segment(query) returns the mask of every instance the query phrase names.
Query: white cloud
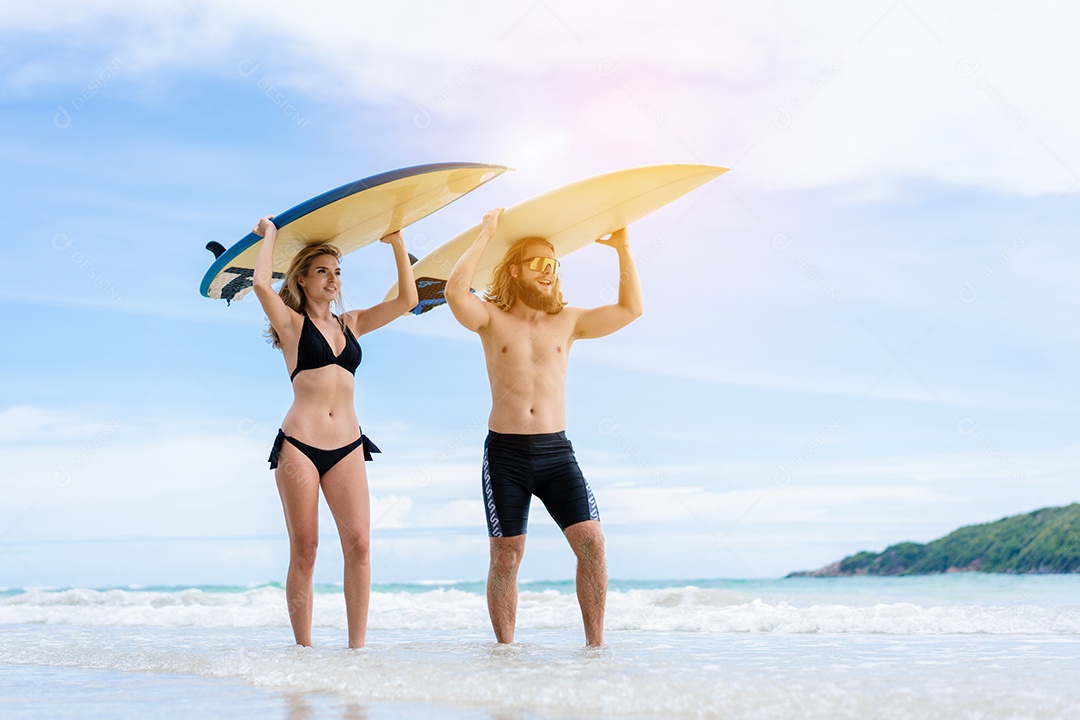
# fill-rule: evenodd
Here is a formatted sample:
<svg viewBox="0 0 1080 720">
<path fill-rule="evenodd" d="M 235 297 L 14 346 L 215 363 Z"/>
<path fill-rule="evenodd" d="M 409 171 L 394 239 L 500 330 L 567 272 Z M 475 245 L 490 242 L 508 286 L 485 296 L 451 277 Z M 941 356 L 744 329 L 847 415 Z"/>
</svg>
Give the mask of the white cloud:
<svg viewBox="0 0 1080 720">
<path fill-rule="evenodd" d="M 47 440 L 51 442 L 60 442 L 80 439 L 88 439 L 116 420 L 108 421 L 103 426 L 100 422 L 75 412 L 25 405 L 6 407 L 0 411 L 0 444 L 17 444 Z"/>
<path fill-rule="evenodd" d="M 531 168 L 559 163 L 564 147 L 596 160 L 613 151 L 632 161 L 650 156 L 685 160 L 687 148 L 710 161 L 739 164 L 730 179 L 737 189 L 808 187 L 915 175 L 1021 193 L 1063 194 L 1080 171 L 1080 143 L 1070 123 L 1080 101 L 1059 89 L 1071 85 L 1068 73 L 1080 56 L 1069 30 L 1080 21 L 1080 9 L 1051 3 L 1038 10 L 962 2 L 939 6 L 922 3 L 745 8 L 679 1 L 658 15 L 649 3 L 622 3 L 614 14 L 607 7 L 499 4 L 415 8 L 405 5 L 298 4 L 280 1 L 164 4 L 152 7 L 133 2 L 98 3 L 73 15 L 67 3 L 8 8 L 0 22 L 10 31 L 68 36 L 76 26 L 85 52 L 122 58 L 131 77 L 149 81 L 158 70 L 180 68 L 244 78 L 238 64 L 247 62 L 288 94 L 313 94 L 345 104 L 360 101 L 392 108 L 407 122 L 422 108 L 450 123 L 476 116 L 489 120 L 454 129 L 509 151 L 512 161 Z M 47 78 L 90 79 L 84 58 L 76 54 L 29 62 L 11 71 L 6 82 L 26 88 Z M 42 63 L 66 65 L 60 72 Z"/>
<path fill-rule="evenodd" d="M 380 530 L 409 527 L 407 520 L 413 505 L 413 501 L 410 497 L 399 495 L 393 495 L 381 496 L 371 495 L 371 530 Z"/>
<path fill-rule="evenodd" d="M 840 522 L 836 519 L 847 517 L 853 508 L 889 505 L 895 511 L 901 505 L 908 512 L 917 512 L 921 507 L 958 504 L 962 501 L 936 489 L 914 484 L 869 484 L 861 486 L 823 484 L 803 487 L 770 487 L 748 490 L 716 491 L 684 487 L 607 489 L 602 496 L 605 520 L 615 524 L 644 525 L 677 522 L 706 528 L 719 532 L 736 525 L 745 526 L 774 525 L 778 523 L 821 521 Z M 861 516 L 855 523 L 865 522 Z"/>
<path fill-rule="evenodd" d="M 418 526 L 423 527 L 478 527 L 484 524 L 484 510 L 482 502 L 478 499 L 456 500 L 442 505 L 418 518 Z"/>
</svg>

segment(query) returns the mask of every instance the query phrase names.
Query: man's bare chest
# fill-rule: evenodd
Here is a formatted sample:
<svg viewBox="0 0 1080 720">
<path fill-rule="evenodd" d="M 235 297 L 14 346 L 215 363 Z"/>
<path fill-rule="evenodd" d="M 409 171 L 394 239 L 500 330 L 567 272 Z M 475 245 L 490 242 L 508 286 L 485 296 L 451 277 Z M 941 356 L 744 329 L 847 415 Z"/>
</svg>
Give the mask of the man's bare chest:
<svg viewBox="0 0 1080 720">
<path fill-rule="evenodd" d="M 569 323 L 559 322 L 557 317 L 545 322 L 525 322 L 515 318 L 505 319 L 494 326 L 485 344 L 492 361 L 500 364 L 541 366 L 548 364 L 564 365 L 571 341 Z"/>
</svg>

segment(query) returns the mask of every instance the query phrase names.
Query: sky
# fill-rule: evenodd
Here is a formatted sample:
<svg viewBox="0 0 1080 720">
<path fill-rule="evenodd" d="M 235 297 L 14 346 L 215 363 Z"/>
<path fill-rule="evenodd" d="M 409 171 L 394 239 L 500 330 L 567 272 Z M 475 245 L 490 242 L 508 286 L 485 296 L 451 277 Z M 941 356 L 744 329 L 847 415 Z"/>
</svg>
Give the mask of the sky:
<svg viewBox="0 0 1080 720">
<path fill-rule="evenodd" d="M 0 362 L 0 587 L 243 584 L 284 580 L 287 538 L 267 453 L 292 397 L 282 358 L 264 339 L 265 317 L 252 296 L 229 306 L 198 295 L 211 239 L 231 246 L 259 219 L 355 179 L 427 162 L 484 162 L 515 169 L 406 230 L 408 249 L 419 257 L 499 207 L 602 172 L 655 163 L 708 163 L 731 172 L 630 226 L 630 240 L 642 279 L 646 313 L 614 336 L 574 344 L 568 380 L 568 433 L 600 507 L 613 579 L 770 578 L 903 541 L 927 542 L 959 527 L 1080 499 L 1076 377 L 1080 196 L 1080 98 L 1075 91 L 1080 9 L 1064 3 L 890 1 L 816 3 L 487 1 L 464 4 L 103 0 L 77 4 L 46 1 L 0 7 L 0 212 L 5 219 Z M 377 583 L 483 578 L 488 564 L 479 468 L 490 400 L 480 343 L 443 309 L 365 335 L 355 403 L 364 430 L 384 451 L 368 467 L 373 519 L 373 580 Z M 563 287 L 572 305 L 610 303 L 618 268 L 612 251 L 594 245 L 563 259 Z M 522 579 L 571 579 L 574 557 L 540 503 L 534 503 Z M 376 243 L 343 262 L 346 307 L 376 304 L 395 278 L 390 248 Z M 317 582 L 339 582 L 342 563 L 332 520 L 324 506 Z"/>
</svg>

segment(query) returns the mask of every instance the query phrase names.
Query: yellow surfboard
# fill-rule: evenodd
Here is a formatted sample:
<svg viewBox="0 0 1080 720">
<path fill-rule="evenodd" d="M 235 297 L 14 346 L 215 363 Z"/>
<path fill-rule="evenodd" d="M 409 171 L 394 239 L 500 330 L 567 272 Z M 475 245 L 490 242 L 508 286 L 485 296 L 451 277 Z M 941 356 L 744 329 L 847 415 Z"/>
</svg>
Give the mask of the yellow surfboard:
<svg viewBox="0 0 1080 720">
<path fill-rule="evenodd" d="M 496 233 L 486 247 L 472 282 L 472 288 L 480 292 L 490 283 L 493 271 L 511 244 L 520 238 L 534 236 L 546 238 L 553 244 L 556 256 L 560 258 L 647 215 L 726 172 L 728 168 L 694 164 L 667 164 L 626 169 L 581 180 L 547 192 L 505 209 L 500 218 Z M 479 233 L 481 224 L 477 223 L 423 257 L 413 267 L 421 303 L 411 311 L 419 315 L 446 302 L 442 296 L 446 281 L 457 260 L 471 245 Z M 396 283 L 386 298 L 397 296 Z"/>
<path fill-rule="evenodd" d="M 283 277 L 295 255 L 305 245 L 328 242 L 347 254 L 372 243 L 423 218 L 477 188 L 507 170 L 504 166 L 473 163 L 438 163 L 395 170 L 356 181 L 322 194 L 273 217 L 273 222 L 279 229 L 273 264 L 274 278 Z M 240 298 L 251 289 L 253 270 L 263 239 L 252 232 L 227 250 L 218 243 L 207 244 L 217 258 L 203 277 L 200 290 L 205 297 L 229 301 Z"/>
</svg>

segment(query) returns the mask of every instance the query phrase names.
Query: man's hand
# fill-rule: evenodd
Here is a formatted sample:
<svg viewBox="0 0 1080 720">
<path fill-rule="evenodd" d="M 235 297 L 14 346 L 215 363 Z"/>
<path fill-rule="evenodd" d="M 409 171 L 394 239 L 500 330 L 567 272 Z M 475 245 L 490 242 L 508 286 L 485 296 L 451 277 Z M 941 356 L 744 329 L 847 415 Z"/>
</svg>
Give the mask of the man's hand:
<svg viewBox="0 0 1080 720">
<path fill-rule="evenodd" d="M 618 249 L 628 248 L 629 243 L 628 238 L 628 234 L 626 228 L 622 228 L 613 232 L 605 238 L 601 238 L 596 241 L 597 243 Z"/>
<path fill-rule="evenodd" d="M 478 333 L 489 324 L 491 317 L 491 305 L 483 301 L 470 291 L 471 282 L 476 273 L 482 254 L 495 233 L 503 208 L 493 208 L 484 215 L 481 228 L 476 238 L 465 252 L 458 259 L 447 280 L 444 290 L 444 297 L 456 319 L 466 328 Z"/>
<path fill-rule="evenodd" d="M 605 336 L 627 325 L 642 314 L 642 301 L 640 283 L 629 246 L 626 227 L 612 232 L 607 238 L 600 238 L 595 242 L 617 249 L 619 265 L 619 287 L 617 303 L 581 311 L 576 320 L 574 334 L 574 338 L 595 338 Z"/>
<path fill-rule="evenodd" d="M 484 215 L 480 232 L 481 235 L 485 235 L 489 239 L 495 235 L 499 219 L 503 211 L 503 207 L 498 207 L 491 210 Z"/>
</svg>

